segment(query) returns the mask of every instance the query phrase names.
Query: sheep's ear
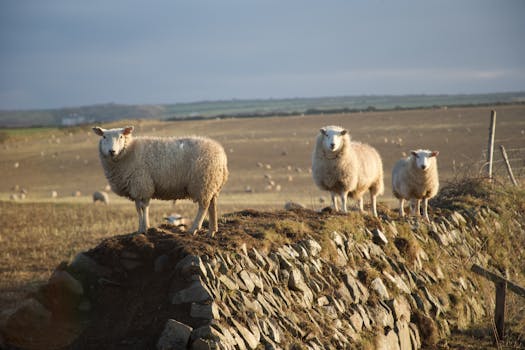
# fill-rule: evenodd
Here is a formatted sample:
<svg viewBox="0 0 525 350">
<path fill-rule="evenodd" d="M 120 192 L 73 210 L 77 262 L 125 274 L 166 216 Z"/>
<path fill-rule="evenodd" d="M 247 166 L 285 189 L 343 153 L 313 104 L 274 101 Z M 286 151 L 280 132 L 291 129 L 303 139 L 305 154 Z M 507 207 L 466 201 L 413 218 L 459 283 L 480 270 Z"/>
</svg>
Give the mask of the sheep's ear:
<svg viewBox="0 0 525 350">
<path fill-rule="evenodd" d="M 410 151 L 411 154 L 416 158 L 418 158 L 418 154 L 414 151 Z"/>
<path fill-rule="evenodd" d="M 324 134 L 322 135 L 327 136 L 327 132 L 325 128 L 321 128 L 320 130 L 321 134 Z"/>
<path fill-rule="evenodd" d="M 439 155 L 439 151 L 433 151 L 430 156 L 433 157 L 437 157 Z"/>
<path fill-rule="evenodd" d="M 345 135 L 349 132 L 348 131 L 347 129 L 343 129 L 340 133 L 341 136 Z"/>
<path fill-rule="evenodd" d="M 101 128 L 97 126 L 98 127 L 93 127 L 92 129 L 96 135 L 97 134 L 99 136 L 103 136 L 104 132 L 104 129 Z"/>
<path fill-rule="evenodd" d="M 134 128 L 133 126 L 129 126 L 124 128 L 123 129 L 123 135 L 127 135 L 131 134 Z"/>
</svg>

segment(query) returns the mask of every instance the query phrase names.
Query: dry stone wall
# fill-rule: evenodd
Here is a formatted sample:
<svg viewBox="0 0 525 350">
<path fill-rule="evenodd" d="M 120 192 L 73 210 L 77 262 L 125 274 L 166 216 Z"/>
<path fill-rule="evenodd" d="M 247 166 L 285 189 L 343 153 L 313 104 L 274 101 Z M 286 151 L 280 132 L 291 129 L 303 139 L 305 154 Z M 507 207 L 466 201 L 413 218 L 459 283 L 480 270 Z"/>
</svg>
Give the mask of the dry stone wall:
<svg viewBox="0 0 525 350">
<path fill-rule="evenodd" d="M 423 343 L 431 345 L 450 334 L 450 328 L 466 326 L 486 315 L 486 310 L 477 280 L 462 273 L 444 274 L 438 260 L 431 261 L 423 248 L 419 248 L 415 261 L 411 265 L 399 256 L 390 256 L 384 249 L 399 235 L 395 222 L 386 222 L 386 234 L 380 230 L 367 231 L 369 239 L 358 243 L 352 237 L 335 231 L 331 234 L 330 243 L 337 256 L 327 259 L 321 257 L 322 248 L 319 242 L 309 239 L 283 246 L 267 255 L 254 248 L 202 256 L 188 255 L 177 264 L 176 271 L 191 283 L 187 288 L 172 292 L 171 299 L 174 304 L 191 303 L 190 317 L 207 319 L 208 325 L 189 331 L 182 326 L 182 332 L 173 332 L 172 319 L 167 323 L 158 345 L 158 349 L 173 349 L 172 344 L 184 343 L 189 349 L 257 349 L 289 349 L 294 343 L 305 349 L 352 349 L 365 342 L 375 349 L 419 349 Z M 422 247 L 431 240 L 442 248 L 442 254 L 453 257 L 487 260 L 481 253 L 474 257 L 465 238 L 467 220 L 460 214 L 456 212 L 432 224 L 426 233 L 420 232 L 417 222 L 411 234 L 420 239 Z M 365 286 L 361 273 L 378 262 L 383 264 L 383 272 L 373 277 Z M 451 304 L 450 295 L 470 295 L 460 306 Z M 456 306 L 463 309 L 449 312 Z M 467 269 L 466 264 L 455 271 Z"/>
<path fill-rule="evenodd" d="M 165 297 L 178 313 L 162 320 L 164 326 L 155 341 L 157 349 L 352 349 L 356 348 L 410 350 L 436 344 L 455 328 L 465 328 L 488 314 L 484 282 L 469 271 L 470 265 L 475 262 L 486 266 L 491 258 L 480 249 L 485 243 L 472 232 L 497 226 L 497 214 L 487 209 L 470 213 L 449 212 L 428 225 L 414 221 L 398 221 L 382 220 L 380 225 L 362 232 L 333 232 L 323 242 L 310 238 L 284 245 L 265 253 L 256 246 L 249 248 L 244 244 L 238 251 L 216 249 L 215 253 L 180 255 L 175 262 L 166 254 L 157 252 L 157 246 L 147 243 L 139 254 L 126 252 L 116 256 L 110 256 L 113 265 L 104 265 L 82 252 L 70 263 L 59 267 L 47 284 L 40 288 L 41 296 L 28 299 L 17 308 L 4 311 L 0 320 L 1 341 L 4 347 L 36 329 L 42 329 L 58 315 L 88 314 L 97 306 L 96 289 L 113 288 L 122 290 L 125 284 L 114 280 L 116 265 L 126 277 L 135 269 L 142 269 L 148 274 L 170 276 L 171 287 Z M 163 236 L 163 245 L 169 245 L 174 236 L 157 229 Z M 57 328 L 49 323 L 49 329 Z"/>
</svg>

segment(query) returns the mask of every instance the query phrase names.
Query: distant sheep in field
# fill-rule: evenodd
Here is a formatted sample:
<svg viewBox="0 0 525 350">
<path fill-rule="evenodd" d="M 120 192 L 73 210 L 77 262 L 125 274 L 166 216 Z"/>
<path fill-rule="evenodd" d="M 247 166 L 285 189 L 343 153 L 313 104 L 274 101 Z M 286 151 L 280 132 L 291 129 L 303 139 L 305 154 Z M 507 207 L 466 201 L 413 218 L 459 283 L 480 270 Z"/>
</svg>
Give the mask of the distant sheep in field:
<svg viewBox="0 0 525 350">
<path fill-rule="evenodd" d="M 58 192 L 54 190 L 52 191 L 51 192 L 51 198 L 57 198 L 58 196 Z"/>
<path fill-rule="evenodd" d="M 112 189 L 118 195 L 127 197 L 135 202 L 136 207 L 139 218 L 139 232 L 145 233 L 149 225 L 149 203 L 152 198 L 167 200 L 190 199 L 198 203 L 199 208 L 195 219 L 189 231 L 194 235 L 201 227 L 207 210 L 209 215 L 209 233 L 212 237 L 218 228 L 217 211 L 217 198 L 228 177 L 227 160 L 226 154 L 222 146 L 215 141 L 202 137 L 169 138 L 151 137 L 132 137 L 133 127 L 129 127 L 106 130 L 95 126 L 92 130 L 98 135 L 102 137 L 99 144 L 99 155 L 105 174 Z"/>
<path fill-rule="evenodd" d="M 399 199 L 399 212 L 401 217 L 404 217 L 404 200 L 411 200 L 412 215 L 420 216 L 420 204 L 423 200 L 423 215 L 425 220 L 429 222 L 428 211 L 428 200 L 436 195 L 439 189 L 439 184 L 437 158 L 439 151 L 420 150 L 412 151 L 410 156 L 399 160 L 394 166 L 392 173 L 392 187 L 394 196 Z"/>
<path fill-rule="evenodd" d="M 320 129 L 320 133 L 317 137 L 312 158 L 312 174 L 314 181 L 319 188 L 330 192 L 333 209 L 338 211 L 336 195 L 341 199 L 343 212 L 347 213 L 347 196 L 350 196 L 358 201 L 360 211 L 363 212 L 363 194 L 368 190 L 371 198 L 371 208 L 373 216 L 377 216 L 377 196 L 384 192 L 382 159 L 374 148 L 366 144 L 351 141 L 350 136 L 347 130 L 337 126 L 327 126 Z"/>
<path fill-rule="evenodd" d="M 92 196 L 93 200 L 93 203 L 99 202 L 103 203 L 107 205 L 109 204 L 109 198 L 108 193 L 107 193 L 103 191 L 95 191 Z"/>
<path fill-rule="evenodd" d="M 182 227 L 180 226 L 186 227 L 188 223 L 186 218 L 184 217 L 180 214 L 176 213 L 172 213 L 172 214 L 164 218 L 168 223 L 177 227 Z"/>
</svg>

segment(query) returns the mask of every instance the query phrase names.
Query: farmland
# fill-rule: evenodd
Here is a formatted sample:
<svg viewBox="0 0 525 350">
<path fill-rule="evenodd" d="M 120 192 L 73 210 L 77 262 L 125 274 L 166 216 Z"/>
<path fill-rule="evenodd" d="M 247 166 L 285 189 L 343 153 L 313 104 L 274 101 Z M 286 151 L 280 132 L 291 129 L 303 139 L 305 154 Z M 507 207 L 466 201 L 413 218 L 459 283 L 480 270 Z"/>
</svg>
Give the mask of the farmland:
<svg viewBox="0 0 525 350">
<path fill-rule="evenodd" d="M 229 157 L 230 178 L 219 198 L 219 209 L 222 214 L 248 208 L 261 209 L 279 209 L 288 201 L 299 202 L 311 209 L 320 209 L 328 204 L 329 196 L 316 188 L 309 172 L 313 142 L 320 126 L 335 124 L 348 128 L 354 139 L 369 143 L 377 148 L 383 159 L 385 171 L 385 195 L 379 199 L 382 206 L 393 207 L 395 203 L 390 187 L 390 170 L 396 160 L 411 149 L 426 148 L 440 150 L 439 165 L 441 182 L 445 182 L 458 176 L 479 174 L 483 160 L 482 153 L 486 147 L 491 107 L 477 107 L 399 111 L 214 120 L 180 121 L 129 120 L 103 126 L 108 127 L 133 123 L 136 135 L 207 135 L 222 142 Z M 1 216 L 0 240 L 5 264 L 0 272 L 1 305 L 19 300 L 21 294 L 47 278 L 51 270 L 62 260 L 68 260 L 80 251 L 93 245 L 102 238 L 135 230 L 137 223 L 134 205 L 127 200 L 110 193 L 110 206 L 92 204 L 91 192 L 104 189 L 107 184 L 98 159 L 97 136 L 92 133 L 91 126 L 69 128 L 3 129 L 5 136 L 0 148 L 0 172 L 3 176 L 0 184 Z M 496 145 L 503 144 L 508 150 L 525 148 L 525 106 L 498 106 L 497 113 Z M 159 225 L 165 216 L 175 211 L 192 218 L 196 210 L 195 205 L 189 201 L 172 202 L 152 201 L 151 214 L 152 225 Z M 516 176 L 523 181 L 523 151 L 512 156 Z M 22 189 L 27 189 L 25 200 L 13 201 L 9 199 L 12 194 L 16 194 Z M 508 180 L 500 163 L 496 168 L 502 182 Z M 57 198 L 51 198 L 51 191 L 57 191 Z M 81 196 L 72 196 L 77 190 Z M 275 185 L 269 185 L 269 177 Z"/>
</svg>

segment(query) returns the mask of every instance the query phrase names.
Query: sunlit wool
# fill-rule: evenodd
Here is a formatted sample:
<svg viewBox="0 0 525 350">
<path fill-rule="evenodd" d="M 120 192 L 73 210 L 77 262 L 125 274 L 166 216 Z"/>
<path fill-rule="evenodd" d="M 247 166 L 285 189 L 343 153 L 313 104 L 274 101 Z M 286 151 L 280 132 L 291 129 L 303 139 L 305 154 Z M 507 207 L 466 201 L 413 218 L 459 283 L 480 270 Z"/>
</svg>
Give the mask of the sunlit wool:
<svg viewBox="0 0 525 350">
<path fill-rule="evenodd" d="M 148 211 L 150 199 L 174 200 L 181 199 L 190 199 L 198 203 L 199 209 L 192 226 L 189 231 L 193 233 L 200 229 L 207 210 L 209 214 L 209 232 L 212 236 L 217 230 L 217 198 L 228 177 L 227 158 L 222 146 L 214 140 L 202 137 L 184 137 L 180 138 L 170 137 L 132 137 L 133 127 L 106 130 L 96 127 L 93 131 L 102 137 L 99 146 L 99 154 L 105 174 L 113 191 L 120 196 L 127 197 L 135 202 L 139 218 L 139 232 L 145 232 L 149 226 Z"/>
<path fill-rule="evenodd" d="M 384 189 L 383 178 L 383 169 L 381 157 L 375 149 L 369 145 L 351 141 L 348 131 L 338 126 L 327 126 L 320 129 L 320 133 L 317 137 L 312 158 L 312 174 L 314 181 L 319 188 L 330 192 L 334 210 L 338 210 L 336 196 L 340 197 L 343 211 L 347 212 L 347 195 L 359 201 L 359 209 L 363 212 L 363 196 L 366 191 L 370 192 L 372 214 L 377 217 L 377 210 L 376 206 L 377 196 L 383 194 Z"/>
</svg>

